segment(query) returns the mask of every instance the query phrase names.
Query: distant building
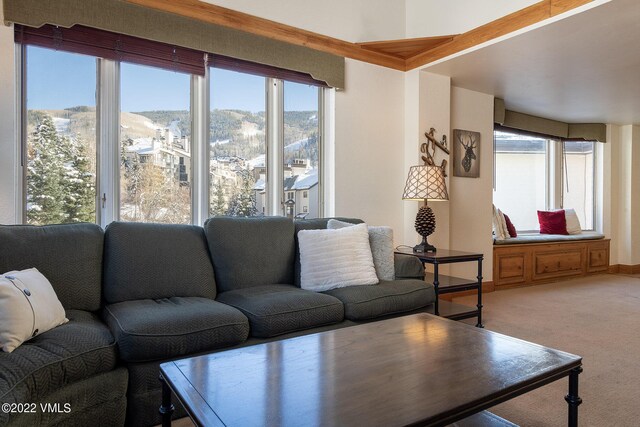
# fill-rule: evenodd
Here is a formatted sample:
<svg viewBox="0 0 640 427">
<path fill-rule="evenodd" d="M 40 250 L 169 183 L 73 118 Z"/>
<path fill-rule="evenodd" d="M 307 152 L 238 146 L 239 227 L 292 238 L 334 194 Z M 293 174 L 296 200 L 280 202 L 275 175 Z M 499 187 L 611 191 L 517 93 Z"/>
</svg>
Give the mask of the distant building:
<svg viewBox="0 0 640 427">
<path fill-rule="evenodd" d="M 284 166 L 284 181 L 283 185 L 284 195 L 284 214 L 289 217 L 306 218 L 317 218 L 319 215 L 319 199 L 318 170 L 309 168 L 309 160 L 294 159 L 291 164 Z M 258 212 L 265 213 L 266 209 L 265 172 L 265 167 L 262 165 L 255 168 L 254 170 L 258 177 L 254 189 L 256 193 L 256 205 Z"/>
<path fill-rule="evenodd" d="M 136 155 L 140 163 L 145 164 L 150 164 L 162 168 L 168 176 L 173 178 L 183 185 L 189 185 L 191 163 L 190 142 L 187 136 L 177 137 L 168 129 L 157 129 L 155 138 L 137 138 L 134 140 L 130 140 L 129 145 L 125 144 L 124 150 L 124 154 L 127 159 L 131 159 Z"/>
</svg>

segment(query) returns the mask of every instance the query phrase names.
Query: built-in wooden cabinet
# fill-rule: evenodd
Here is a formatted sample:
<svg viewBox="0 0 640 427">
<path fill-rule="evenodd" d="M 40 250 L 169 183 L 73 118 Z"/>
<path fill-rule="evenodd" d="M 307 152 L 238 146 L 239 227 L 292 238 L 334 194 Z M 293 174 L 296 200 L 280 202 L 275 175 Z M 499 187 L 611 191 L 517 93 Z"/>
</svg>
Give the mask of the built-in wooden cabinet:
<svg viewBox="0 0 640 427">
<path fill-rule="evenodd" d="M 609 264 L 609 239 L 590 240 L 544 243 L 532 243 L 513 245 L 494 245 L 493 256 L 494 269 L 493 274 L 493 279 L 496 289 L 548 282 L 564 278 L 568 278 L 607 271 Z"/>
</svg>

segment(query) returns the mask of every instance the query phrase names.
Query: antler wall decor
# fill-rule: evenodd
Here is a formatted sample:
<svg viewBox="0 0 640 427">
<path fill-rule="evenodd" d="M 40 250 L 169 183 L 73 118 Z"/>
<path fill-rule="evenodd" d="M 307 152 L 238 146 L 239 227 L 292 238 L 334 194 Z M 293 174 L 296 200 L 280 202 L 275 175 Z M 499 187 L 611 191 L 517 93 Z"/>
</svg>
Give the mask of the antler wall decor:
<svg viewBox="0 0 640 427">
<path fill-rule="evenodd" d="M 470 131 L 458 129 L 454 129 L 452 146 L 453 156 L 452 160 L 453 164 L 452 170 L 453 176 L 462 177 L 468 177 L 475 178 L 479 177 L 480 167 L 480 145 L 481 133 L 474 131 Z"/>
<path fill-rule="evenodd" d="M 427 142 L 421 143 L 420 150 L 423 154 L 421 157 L 425 164 L 425 165 L 436 166 L 434 158 L 436 146 L 448 155 L 450 154 L 447 144 L 446 134 L 442 136 L 442 140 L 438 141 L 434 136 L 436 131 L 432 126 L 429 131 L 424 133 L 427 140 Z M 444 176 L 447 176 L 446 172 L 447 160 L 443 159 L 440 167 L 442 168 Z"/>
</svg>

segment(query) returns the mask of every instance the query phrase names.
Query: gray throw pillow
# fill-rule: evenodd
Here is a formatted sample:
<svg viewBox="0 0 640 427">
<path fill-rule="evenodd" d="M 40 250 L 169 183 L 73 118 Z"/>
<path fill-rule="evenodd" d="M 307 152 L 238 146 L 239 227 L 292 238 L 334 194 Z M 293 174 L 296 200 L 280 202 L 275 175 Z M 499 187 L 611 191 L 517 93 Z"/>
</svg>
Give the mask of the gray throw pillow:
<svg viewBox="0 0 640 427">
<path fill-rule="evenodd" d="M 391 227 L 385 226 L 368 226 L 369 240 L 376 274 L 379 280 L 394 280 L 395 276 L 394 256 L 393 235 L 393 231 Z M 327 229 L 338 229 L 355 225 L 353 224 L 333 219 L 330 219 L 327 224 Z"/>
</svg>

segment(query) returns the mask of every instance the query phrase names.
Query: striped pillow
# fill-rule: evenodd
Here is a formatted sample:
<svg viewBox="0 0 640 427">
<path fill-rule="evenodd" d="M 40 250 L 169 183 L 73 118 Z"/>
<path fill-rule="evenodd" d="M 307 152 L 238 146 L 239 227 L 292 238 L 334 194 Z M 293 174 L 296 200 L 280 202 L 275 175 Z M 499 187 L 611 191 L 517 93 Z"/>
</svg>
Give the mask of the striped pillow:
<svg viewBox="0 0 640 427">
<path fill-rule="evenodd" d="M 298 234 L 301 268 L 301 288 L 319 292 L 342 287 L 361 285 L 374 285 L 379 282 L 376 273 L 369 241 L 369 235 L 366 223 L 335 230 L 328 229 L 308 230 L 301 230 Z"/>
</svg>

